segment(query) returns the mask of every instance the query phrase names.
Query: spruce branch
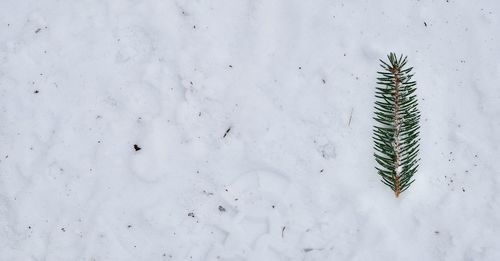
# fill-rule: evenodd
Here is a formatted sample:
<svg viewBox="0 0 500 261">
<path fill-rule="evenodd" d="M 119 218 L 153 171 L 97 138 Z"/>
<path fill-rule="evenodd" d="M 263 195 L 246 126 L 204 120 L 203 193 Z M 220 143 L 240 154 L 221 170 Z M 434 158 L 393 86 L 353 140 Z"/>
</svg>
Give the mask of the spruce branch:
<svg viewBox="0 0 500 261">
<path fill-rule="evenodd" d="M 406 68 L 407 58 L 401 55 L 398 57 L 393 53 L 388 54 L 388 62 L 380 60 L 383 71 L 378 72 L 377 85 L 375 95 L 376 99 L 374 109 L 374 120 L 378 123 L 374 126 L 373 133 L 374 147 L 375 151 L 374 155 L 377 163 L 376 170 L 382 179 L 381 181 L 392 189 L 397 197 L 409 187 L 414 181 L 413 176 L 416 172 L 418 168 L 419 136 L 419 127 L 420 113 L 418 109 L 418 101 L 415 93 L 416 89 L 416 82 L 412 80 L 413 74 L 411 74 L 412 67 Z"/>
</svg>

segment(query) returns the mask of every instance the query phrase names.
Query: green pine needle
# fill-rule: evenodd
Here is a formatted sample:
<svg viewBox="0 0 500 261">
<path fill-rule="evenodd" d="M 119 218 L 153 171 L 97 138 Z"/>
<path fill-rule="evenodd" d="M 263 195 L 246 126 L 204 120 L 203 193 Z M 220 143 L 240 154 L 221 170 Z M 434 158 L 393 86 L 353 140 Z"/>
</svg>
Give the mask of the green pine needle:
<svg viewBox="0 0 500 261">
<path fill-rule="evenodd" d="M 412 67 L 407 68 L 407 57 L 402 55 L 398 57 L 393 53 L 388 54 L 388 62 L 380 60 L 383 71 L 378 73 L 376 92 L 376 96 L 374 119 L 377 123 L 373 131 L 373 136 L 375 153 L 374 154 L 377 165 L 376 169 L 381 178 L 383 183 L 391 188 L 394 192 L 396 197 L 407 189 L 414 181 L 413 176 L 417 171 L 418 167 L 419 137 L 419 127 L 420 113 L 417 107 L 418 101 L 415 94 L 416 88 L 416 82 L 412 80 L 413 74 L 411 74 Z"/>
</svg>

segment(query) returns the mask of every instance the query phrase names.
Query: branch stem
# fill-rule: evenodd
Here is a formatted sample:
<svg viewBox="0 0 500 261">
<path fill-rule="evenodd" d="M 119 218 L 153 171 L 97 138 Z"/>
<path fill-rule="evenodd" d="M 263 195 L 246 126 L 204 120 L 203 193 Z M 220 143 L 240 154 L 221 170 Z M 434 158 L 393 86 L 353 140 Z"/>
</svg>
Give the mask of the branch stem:
<svg viewBox="0 0 500 261">
<path fill-rule="evenodd" d="M 394 149 L 395 153 L 394 166 L 395 170 L 394 171 L 395 174 L 394 179 L 395 188 L 394 186 L 395 197 L 398 198 L 401 191 L 400 180 L 401 167 L 400 169 L 401 161 L 401 151 L 400 142 L 401 122 L 399 110 L 400 110 L 400 93 L 399 89 L 401 82 L 399 75 L 399 69 L 398 65 L 393 64 L 391 70 L 394 76 L 394 84 L 395 88 L 393 93 L 395 105 L 394 107 L 393 118 L 395 130 L 394 137 Z"/>
</svg>

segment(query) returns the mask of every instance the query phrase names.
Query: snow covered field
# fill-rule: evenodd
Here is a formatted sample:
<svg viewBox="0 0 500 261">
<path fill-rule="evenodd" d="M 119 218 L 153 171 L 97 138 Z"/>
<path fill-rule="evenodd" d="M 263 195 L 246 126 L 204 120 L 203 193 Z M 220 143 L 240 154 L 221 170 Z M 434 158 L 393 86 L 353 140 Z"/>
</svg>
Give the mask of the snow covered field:
<svg viewBox="0 0 500 261">
<path fill-rule="evenodd" d="M 91 0 L 69 1 L 47 0 L 0 0 L 0 260 L 263 260 L 500 260 L 500 2 L 455 0 L 416 1 L 246 0 Z M 397 199 L 376 174 L 371 137 L 376 71 L 380 69 L 378 60 L 391 51 L 406 54 L 414 68 L 421 113 L 421 165 L 414 185 Z"/>
</svg>

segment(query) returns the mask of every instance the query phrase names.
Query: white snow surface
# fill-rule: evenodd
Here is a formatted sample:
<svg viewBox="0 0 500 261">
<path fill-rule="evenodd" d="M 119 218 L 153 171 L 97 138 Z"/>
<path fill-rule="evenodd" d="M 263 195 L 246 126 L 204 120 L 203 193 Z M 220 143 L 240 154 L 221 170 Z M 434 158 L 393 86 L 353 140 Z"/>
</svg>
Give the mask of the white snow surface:
<svg viewBox="0 0 500 261">
<path fill-rule="evenodd" d="M 500 84 L 500 1 L 434 0 L 407 1 L 255 0 L 91 0 L 71 1 L 49 0 L 0 0 L 0 260 L 265 260 L 500 260 Z M 415 72 L 421 113 L 421 162 L 414 184 L 397 199 L 376 173 L 372 137 L 374 92 L 379 60 L 392 51 L 408 55 Z"/>
</svg>

